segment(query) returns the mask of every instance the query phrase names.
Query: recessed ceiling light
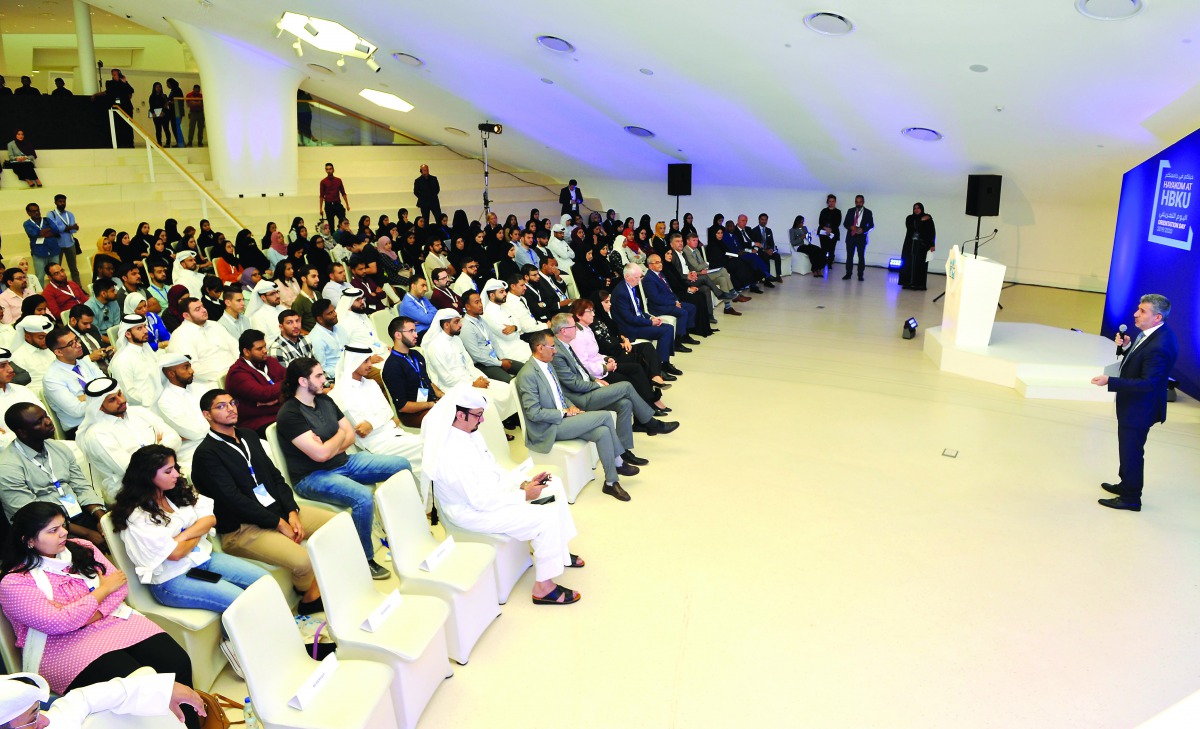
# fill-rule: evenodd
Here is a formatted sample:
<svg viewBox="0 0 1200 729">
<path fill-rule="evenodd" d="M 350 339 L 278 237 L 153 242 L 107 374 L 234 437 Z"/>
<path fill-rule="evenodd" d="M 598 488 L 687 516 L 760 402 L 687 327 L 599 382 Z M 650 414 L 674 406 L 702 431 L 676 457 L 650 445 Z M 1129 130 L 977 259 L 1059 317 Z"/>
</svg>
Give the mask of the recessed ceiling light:
<svg viewBox="0 0 1200 729">
<path fill-rule="evenodd" d="M 551 79 L 542 77 L 540 81 L 545 84 L 552 85 L 555 83 Z"/>
<path fill-rule="evenodd" d="M 932 129 L 921 127 L 909 127 L 902 130 L 902 134 L 913 139 L 929 142 L 938 141 L 944 138 L 942 134 Z"/>
<path fill-rule="evenodd" d="M 630 125 L 623 127 L 625 131 L 635 136 L 643 138 L 652 138 L 655 136 L 653 132 L 645 128 L 638 126 Z"/>
<path fill-rule="evenodd" d="M 847 35 L 854 30 L 854 23 L 842 15 L 828 12 L 817 12 L 804 17 L 804 24 L 811 30 L 820 34 L 835 36 Z"/>
<path fill-rule="evenodd" d="M 654 75 L 654 73 L 651 69 L 645 68 L 640 68 L 639 71 L 640 73 L 645 75 L 650 76 Z"/>
<path fill-rule="evenodd" d="M 989 71 L 988 66 L 981 64 L 974 64 L 969 66 L 969 70 L 978 73 L 985 73 Z"/>
<path fill-rule="evenodd" d="M 325 66 L 319 64 L 313 63 L 308 63 L 307 66 L 309 69 L 322 74 L 331 75 L 333 74 L 333 70 Z"/>
<path fill-rule="evenodd" d="M 575 46 L 569 42 L 559 37 L 548 35 L 539 35 L 536 39 L 539 44 L 546 48 L 557 52 L 566 53 L 573 53 L 575 50 Z"/>
<path fill-rule="evenodd" d="M 1142 10 L 1143 4 L 1142 0 L 1076 0 L 1076 9 L 1086 17 L 1099 20 L 1121 20 L 1134 16 Z"/>
<path fill-rule="evenodd" d="M 468 136 L 468 133 L 465 131 L 457 128 L 451 127 L 444 127 L 444 130 L 449 133 L 459 136 Z"/>
<path fill-rule="evenodd" d="M 419 67 L 424 65 L 424 61 L 416 56 L 409 54 L 400 52 L 396 52 L 391 54 L 394 59 L 400 62 L 413 67 Z"/>
<path fill-rule="evenodd" d="M 406 112 L 411 111 L 414 107 L 410 104 L 397 96 L 393 94 L 372 89 L 364 89 L 358 94 L 362 97 L 382 107 L 402 112 Z"/>
</svg>

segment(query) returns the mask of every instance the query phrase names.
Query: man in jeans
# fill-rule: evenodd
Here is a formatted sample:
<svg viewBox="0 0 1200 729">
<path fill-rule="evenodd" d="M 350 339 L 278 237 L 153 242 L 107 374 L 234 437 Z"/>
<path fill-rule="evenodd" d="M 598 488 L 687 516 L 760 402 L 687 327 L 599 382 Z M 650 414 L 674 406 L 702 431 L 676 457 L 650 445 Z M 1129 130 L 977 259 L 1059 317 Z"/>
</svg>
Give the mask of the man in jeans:
<svg viewBox="0 0 1200 729">
<path fill-rule="evenodd" d="M 54 199 L 55 209 L 50 212 L 48 217 L 54 220 L 61 231 L 58 241 L 61 256 L 66 259 L 70 271 L 71 279 L 77 284 L 82 284 L 76 260 L 75 241 L 75 235 L 79 230 L 79 226 L 73 213 L 66 210 L 67 198 L 62 194 L 57 194 Z"/>
<path fill-rule="evenodd" d="M 375 561 L 372 528 L 374 517 L 374 484 L 384 481 L 401 470 L 412 469 L 405 458 L 364 453 L 346 454 L 346 449 L 355 442 L 355 432 L 347 417 L 325 392 L 325 371 L 314 358 L 300 357 L 287 366 L 282 393 L 284 400 L 277 417 L 277 437 L 296 493 L 307 499 L 349 507 L 374 580 L 386 579 L 391 573 Z"/>
<path fill-rule="evenodd" d="M 23 227 L 29 239 L 31 258 L 34 268 L 34 274 L 39 282 L 43 282 L 48 264 L 59 260 L 60 256 L 59 239 L 63 232 L 60 226 L 51 218 L 44 218 L 41 214 L 39 205 L 35 203 L 30 203 L 25 207 L 29 219 L 25 221 Z"/>
</svg>

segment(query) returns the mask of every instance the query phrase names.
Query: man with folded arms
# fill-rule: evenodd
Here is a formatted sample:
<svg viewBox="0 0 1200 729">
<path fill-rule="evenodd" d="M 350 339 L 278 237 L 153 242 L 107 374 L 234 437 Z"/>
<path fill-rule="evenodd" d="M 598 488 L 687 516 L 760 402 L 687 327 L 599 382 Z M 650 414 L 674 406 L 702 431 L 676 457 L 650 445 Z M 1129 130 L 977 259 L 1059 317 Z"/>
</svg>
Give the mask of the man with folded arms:
<svg viewBox="0 0 1200 729">
<path fill-rule="evenodd" d="M 231 367 L 227 375 L 225 388 L 239 401 L 239 426 L 253 430 L 264 438 L 266 427 L 275 421 L 281 405 L 281 390 L 286 366 L 268 353 L 264 333 L 249 328 L 240 338 L 239 345 L 242 355 Z"/>
<path fill-rule="evenodd" d="M 460 336 L 463 344 L 477 368 L 491 379 L 509 383 L 524 364 L 524 358 L 514 360 L 500 355 L 494 342 L 498 340 L 497 334 L 483 316 L 484 307 L 481 296 L 476 291 L 469 291 L 463 295 L 464 314 L 462 328 Z"/>
<path fill-rule="evenodd" d="M 528 346 L 521 338 L 522 330 L 517 320 L 506 307 L 509 296 L 506 284 L 498 279 L 491 279 L 484 285 L 483 319 L 489 326 L 494 336 L 492 342 L 497 352 L 502 358 L 520 362 L 522 366 L 529 354 Z"/>
<path fill-rule="evenodd" d="M 562 605 L 578 601 L 581 594 L 554 583 L 567 567 L 582 568 L 585 561 L 569 552 L 569 543 L 577 533 L 562 483 L 543 471 L 526 480 L 500 468 L 477 429 L 485 416 L 487 401 L 483 393 L 475 388 L 461 387 L 452 391 L 432 409 L 423 426 L 425 463 L 432 465 L 422 475 L 423 487 L 432 485 L 442 517 L 465 529 L 487 533 L 500 533 L 532 544 L 535 574 L 532 596 L 534 604 Z M 550 497 L 553 502 L 535 503 Z"/>
<path fill-rule="evenodd" d="M 585 412 L 564 391 L 555 374 L 551 364 L 556 346 L 555 340 L 549 330 L 542 330 L 529 335 L 532 356 L 518 374 L 515 383 L 525 417 L 525 438 L 528 449 L 538 453 L 549 453 L 556 441 L 580 439 L 595 443 L 604 472 L 603 492 L 621 501 L 630 501 L 630 496 L 619 483 L 619 476 L 631 477 L 639 473 L 638 467 L 622 460 L 623 448 L 612 418 L 607 411 Z"/>
<path fill-rule="evenodd" d="M 146 317 L 135 314 L 128 314 L 123 317 L 114 345 L 118 347 L 110 366 L 110 373 L 120 383 L 126 399 L 135 406 L 153 407 L 161 393 L 161 374 L 157 356 L 148 344 L 149 338 Z"/>
</svg>

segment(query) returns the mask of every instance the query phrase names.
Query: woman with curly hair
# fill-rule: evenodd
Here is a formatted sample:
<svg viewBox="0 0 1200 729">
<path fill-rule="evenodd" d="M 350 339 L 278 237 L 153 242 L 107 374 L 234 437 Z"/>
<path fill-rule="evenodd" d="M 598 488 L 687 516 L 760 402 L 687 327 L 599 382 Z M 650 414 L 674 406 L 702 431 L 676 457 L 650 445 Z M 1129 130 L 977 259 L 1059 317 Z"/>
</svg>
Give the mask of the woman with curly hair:
<svg viewBox="0 0 1200 729">
<path fill-rule="evenodd" d="M 162 445 L 152 444 L 133 452 L 111 513 L 114 527 L 121 536 L 129 556 L 135 566 L 136 579 L 143 583 L 160 603 L 171 607 L 204 609 L 222 612 L 251 584 L 268 573 L 262 568 L 243 559 L 222 553 L 214 553 L 207 534 L 216 524 L 213 499 L 195 492 L 179 471 L 174 450 Z M 210 582 L 188 575 L 194 568 L 219 575 L 219 582 Z"/>
</svg>

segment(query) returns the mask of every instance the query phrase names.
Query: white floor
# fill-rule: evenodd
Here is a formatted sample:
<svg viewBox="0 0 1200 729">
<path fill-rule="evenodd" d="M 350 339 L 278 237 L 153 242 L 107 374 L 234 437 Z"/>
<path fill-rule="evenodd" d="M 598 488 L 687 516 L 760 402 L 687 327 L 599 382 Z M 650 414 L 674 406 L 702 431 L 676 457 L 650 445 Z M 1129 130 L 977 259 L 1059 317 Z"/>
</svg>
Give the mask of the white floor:
<svg viewBox="0 0 1200 729">
<path fill-rule="evenodd" d="M 583 592 L 583 601 L 571 607 L 537 607 L 528 602 L 529 572 L 470 660 L 439 690 L 422 721 L 424 727 L 1132 727 L 1200 688 L 1200 561 L 1194 558 L 1200 527 L 1200 406 L 1185 396 L 1170 407 L 1170 420 L 1150 433 L 1144 510 L 1138 515 L 1099 507 L 1100 481 L 1116 479 L 1116 438 L 1112 404 L 1024 399 L 1011 389 L 941 373 L 922 351 L 922 340 L 901 340 L 902 322 L 915 315 L 923 326 L 941 323 L 937 292 L 900 292 L 893 275 L 871 268 L 864 283 L 793 276 L 718 325 L 724 330 L 675 362 L 687 373 L 666 396 L 682 426 L 674 435 L 638 439 L 637 453 L 653 462 L 625 484 L 634 500 L 621 504 L 590 485 L 573 508 L 581 535 L 572 546 L 589 564 L 564 575 L 561 582 Z M 1005 291 L 1000 319 L 1098 331 L 1103 296 L 1018 286 Z M 217 688 L 240 698 L 243 688 L 225 676 Z"/>
</svg>

